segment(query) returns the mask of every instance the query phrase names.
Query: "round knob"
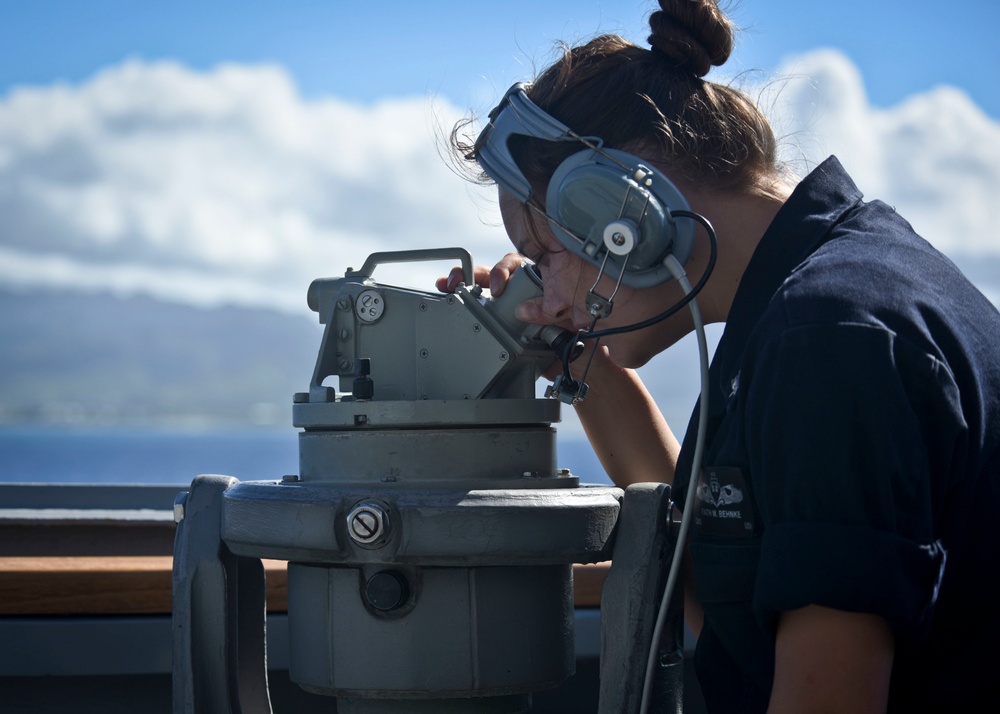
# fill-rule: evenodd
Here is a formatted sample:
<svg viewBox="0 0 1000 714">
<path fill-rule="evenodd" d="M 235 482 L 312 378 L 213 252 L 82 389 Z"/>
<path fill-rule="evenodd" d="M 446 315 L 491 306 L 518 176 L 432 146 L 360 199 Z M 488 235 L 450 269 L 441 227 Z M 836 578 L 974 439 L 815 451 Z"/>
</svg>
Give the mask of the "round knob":
<svg viewBox="0 0 1000 714">
<path fill-rule="evenodd" d="M 372 608 L 382 612 L 392 611 L 404 605 L 409 596 L 409 590 L 407 582 L 403 575 L 395 571 L 385 570 L 376 573 L 369 578 L 365 586 L 364 595 L 367 602 Z"/>
</svg>

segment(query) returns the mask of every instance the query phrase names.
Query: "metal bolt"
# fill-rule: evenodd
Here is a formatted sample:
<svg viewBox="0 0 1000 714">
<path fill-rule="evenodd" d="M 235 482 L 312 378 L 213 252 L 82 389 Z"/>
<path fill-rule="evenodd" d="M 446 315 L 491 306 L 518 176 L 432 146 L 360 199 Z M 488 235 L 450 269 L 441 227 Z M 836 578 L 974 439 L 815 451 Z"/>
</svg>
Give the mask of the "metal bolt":
<svg viewBox="0 0 1000 714">
<path fill-rule="evenodd" d="M 500 361 L 505 361 L 507 360 L 509 356 L 507 352 L 506 351 L 502 351 L 501 353 L 500 351 L 499 357 Z"/>
<path fill-rule="evenodd" d="M 624 244 L 626 239 L 624 235 L 619 232 L 615 232 L 612 237 L 613 244 L 620 246 Z"/>
<path fill-rule="evenodd" d="M 336 304 L 338 309 L 343 311 L 349 309 L 351 305 L 349 299 L 345 298 L 338 299 Z"/>
<path fill-rule="evenodd" d="M 478 333 L 481 331 L 481 325 L 477 323 L 473 325 L 473 332 Z"/>
<path fill-rule="evenodd" d="M 419 352 L 420 357 L 423 358 L 427 358 L 429 354 L 428 350 L 426 349 L 421 349 Z"/>
<path fill-rule="evenodd" d="M 361 544 L 366 545 L 374 544 L 384 537 L 388 529 L 388 515 L 382 507 L 376 504 L 358 504 L 349 514 L 347 518 L 349 533 L 352 539 Z"/>
</svg>

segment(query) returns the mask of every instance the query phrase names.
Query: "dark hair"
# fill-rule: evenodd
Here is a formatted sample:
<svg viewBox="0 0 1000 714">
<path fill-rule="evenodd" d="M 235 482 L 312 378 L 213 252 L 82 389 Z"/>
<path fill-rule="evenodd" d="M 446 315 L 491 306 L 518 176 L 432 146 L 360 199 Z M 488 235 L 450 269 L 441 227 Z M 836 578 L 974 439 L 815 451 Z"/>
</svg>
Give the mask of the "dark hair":
<svg viewBox="0 0 1000 714">
<path fill-rule="evenodd" d="M 641 48 L 615 35 L 603 35 L 577 47 L 564 47 L 561 58 L 538 76 L 527 92 L 533 102 L 578 134 L 603 138 L 605 146 L 627 150 L 660 164 L 679 181 L 713 186 L 718 189 L 770 194 L 778 174 L 776 141 L 769 123 L 753 102 L 739 90 L 702 79 L 712 67 L 721 65 L 729 58 L 735 29 L 714 0 L 659 0 L 660 10 L 650 15 L 650 49 Z M 528 179 L 543 189 L 555 169 L 567 156 L 580 150 L 580 145 L 516 136 L 509 141 L 513 157 Z M 456 127 L 452 143 L 469 158 L 468 145 L 456 140 L 460 127 Z"/>
</svg>

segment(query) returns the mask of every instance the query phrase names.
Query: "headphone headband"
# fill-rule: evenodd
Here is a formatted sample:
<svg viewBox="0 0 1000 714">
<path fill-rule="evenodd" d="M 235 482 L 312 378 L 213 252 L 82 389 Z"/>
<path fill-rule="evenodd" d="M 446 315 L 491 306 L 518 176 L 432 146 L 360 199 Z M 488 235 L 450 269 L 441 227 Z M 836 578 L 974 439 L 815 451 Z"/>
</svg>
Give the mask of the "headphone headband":
<svg viewBox="0 0 1000 714">
<path fill-rule="evenodd" d="M 523 202 L 527 202 L 532 193 L 530 184 L 511 155 L 508 143 L 511 136 L 515 134 L 552 141 L 585 141 L 566 126 L 542 110 L 528 98 L 525 90 L 529 85 L 517 82 L 506 93 L 502 100 L 490 113 L 490 121 L 480 134 L 474 146 L 474 156 L 485 172 L 500 186 Z"/>
</svg>

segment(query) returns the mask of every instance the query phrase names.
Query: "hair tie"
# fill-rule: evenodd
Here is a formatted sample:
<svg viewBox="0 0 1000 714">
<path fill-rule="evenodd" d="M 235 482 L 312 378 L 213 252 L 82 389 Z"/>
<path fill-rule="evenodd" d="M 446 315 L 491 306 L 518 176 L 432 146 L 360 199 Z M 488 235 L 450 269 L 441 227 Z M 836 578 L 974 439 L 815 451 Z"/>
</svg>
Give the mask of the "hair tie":
<svg viewBox="0 0 1000 714">
<path fill-rule="evenodd" d="M 652 46 L 649 51 L 656 57 L 658 61 L 669 64 L 675 67 L 680 64 L 675 57 L 665 52 L 657 46 Z"/>
<path fill-rule="evenodd" d="M 704 76 L 704 73 L 699 74 L 697 66 L 693 68 L 691 58 L 692 52 L 690 46 L 686 46 L 687 56 L 680 58 L 675 54 L 668 53 L 659 47 L 654 45 L 649 49 L 657 61 L 681 74 L 700 79 Z"/>
</svg>

